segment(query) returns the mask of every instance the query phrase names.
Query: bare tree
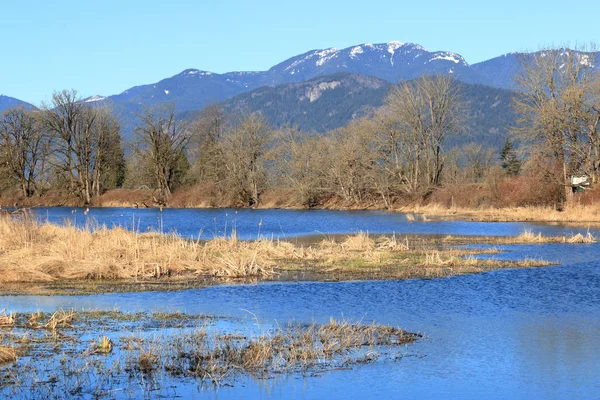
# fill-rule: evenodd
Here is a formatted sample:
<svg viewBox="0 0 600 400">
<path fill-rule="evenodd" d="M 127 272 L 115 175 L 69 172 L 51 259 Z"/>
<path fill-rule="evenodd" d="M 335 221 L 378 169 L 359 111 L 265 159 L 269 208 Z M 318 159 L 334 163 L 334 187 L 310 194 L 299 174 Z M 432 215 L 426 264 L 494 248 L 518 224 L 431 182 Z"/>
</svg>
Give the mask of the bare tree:
<svg viewBox="0 0 600 400">
<path fill-rule="evenodd" d="M 377 119 L 386 162 L 385 169 L 393 180 L 402 182 L 407 191 L 412 193 L 440 184 L 444 163 L 444 143 L 448 137 L 462 132 L 466 113 L 466 104 L 462 98 L 459 85 L 451 78 L 446 76 L 426 76 L 410 82 L 406 82 L 396 86 L 392 89 Z"/>
<path fill-rule="evenodd" d="M 97 115 L 95 127 L 96 131 L 95 136 L 96 151 L 93 160 L 93 195 L 99 196 L 106 190 L 121 187 L 124 181 L 125 175 L 125 160 L 120 133 L 120 125 L 111 110 L 107 107 L 94 108 Z"/>
<path fill-rule="evenodd" d="M 221 147 L 223 154 L 226 172 L 226 184 L 238 201 L 252 206 L 258 204 L 260 200 L 260 196 L 266 187 L 267 181 L 266 177 L 265 156 L 270 145 L 273 134 L 272 130 L 260 114 L 251 114 L 243 117 L 239 122 L 225 132 L 221 140 Z"/>
<path fill-rule="evenodd" d="M 4 112 L 0 119 L 0 159 L 5 165 L 13 181 L 18 183 L 23 196 L 28 197 L 34 193 L 37 180 L 43 169 L 49 143 L 48 136 L 44 134 L 40 123 L 39 112 L 26 110 L 23 106 L 9 109 Z"/>
<path fill-rule="evenodd" d="M 135 145 L 135 150 L 146 163 L 155 181 L 156 186 L 159 191 L 159 202 L 163 204 L 167 202 L 174 187 L 181 178 L 182 164 L 186 165 L 187 161 L 185 153 L 190 140 L 190 132 L 181 121 L 176 120 L 174 104 L 148 110 L 139 116 L 140 124 L 135 130 L 137 141 Z"/>
<path fill-rule="evenodd" d="M 298 195 L 301 204 L 311 207 L 317 204 L 322 195 L 325 188 L 328 171 L 324 170 L 327 164 L 325 139 L 319 135 L 303 132 L 295 127 L 285 127 L 278 132 L 276 154 L 276 161 L 277 175 L 283 179 L 282 185 L 287 185 L 292 187 Z"/>
<path fill-rule="evenodd" d="M 592 64 L 594 54 L 568 49 L 550 49 L 524 56 L 521 61 L 521 72 L 517 79 L 517 83 L 522 91 L 522 95 L 517 97 L 513 107 L 519 115 L 520 126 L 514 132 L 523 136 L 536 146 L 537 151 L 549 161 L 547 170 L 551 171 L 555 166 L 561 171 L 557 175 L 557 183 L 564 186 L 564 199 L 570 199 L 570 175 L 583 172 L 592 174 L 594 159 L 597 159 L 599 142 L 597 129 L 599 117 L 596 97 L 593 89 L 594 75 Z"/>
<path fill-rule="evenodd" d="M 493 165 L 494 155 L 494 150 L 483 146 L 481 144 L 472 142 L 466 145 L 462 148 L 462 152 L 466 168 L 466 178 L 470 180 L 474 183 L 480 182 L 486 178 Z"/>
<path fill-rule="evenodd" d="M 347 201 L 358 203 L 362 202 L 369 195 L 371 191 L 376 189 L 376 178 L 380 154 L 379 145 L 375 139 L 376 125 L 370 120 L 365 118 L 351 122 L 348 126 L 331 132 L 328 137 L 327 169 L 329 176 L 329 180 L 337 192 Z"/>
<path fill-rule="evenodd" d="M 86 204 L 90 203 L 93 194 L 99 195 L 101 191 L 101 174 L 110 159 L 103 156 L 106 149 L 117 143 L 120 148 L 119 126 L 109 109 L 101 107 L 92 107 L 84 102 L 78 96 L 76 90 L 55 92 L 50 106 L 45 107 L 43 121 L 45 129 L 53 136 L 53 140 L 56 159 L 56 167 L 67 176 L 71 191 L 81 196 Z"/>
<path fill-rule="evenodd" d="M 203 110 L 200 115 L 190 127 L 192 134 L 192 139 L 190 145 L 190 153 L 194 163 L 190 175 L 191 181 L 198 182 L 206 181 L 219 182 L 225 179 L 223 154 L 221 144 L 221 140 L 227 126 L 227 118 L 222 108 L 217 105 L 210 105 Z"/>
</svg>

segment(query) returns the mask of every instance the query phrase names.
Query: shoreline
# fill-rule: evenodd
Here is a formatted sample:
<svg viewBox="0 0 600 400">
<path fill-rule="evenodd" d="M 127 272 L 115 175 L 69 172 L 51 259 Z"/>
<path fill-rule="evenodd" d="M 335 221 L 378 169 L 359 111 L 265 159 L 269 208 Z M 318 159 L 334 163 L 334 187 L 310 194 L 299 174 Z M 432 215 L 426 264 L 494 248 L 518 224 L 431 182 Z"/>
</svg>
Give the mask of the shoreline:
<svg viewBox="0 0 600 400">
<path fill-rule="evenodd" d="M 551 206 L 495 207 L 470 208 L 460 207 L 448 207 L 439 204 L 413 205 L 399 206 L 388 208 L 376 203 L 362 205 L 350 204 L 334 201 L 311 207 L 290 203 L 286 204 L 266 203 L 260 204 L 256 207 L 238 206 L 231 204 L 216 205 L 204 203 L 183 206 L 177 205 L 170 205 L 162 206 L 156 205 L 142 206 L 138 203 L 124 202 L 116 202 L 96 203 L 86 206 L 79 204 L 67 204 L 17 203 L 11 206 L 0 200 L 0 211 L 12 209 L 61 208 L 91 208 L 102 209 L 117 208 L 134 210 L 139 209 L 218 210 L 232 209 L 237 210 L 292 210 L 305 211 L 316 210 L 339 211 L 379 211 L 407 215 L 409 221 L 429 222 L 446 221 L 497 222 L 517 222 L 554 223 L 577 226 L 600 226 L 600 205 L 589 205 L 573 204 L 560 211 Z"/>
</svg>

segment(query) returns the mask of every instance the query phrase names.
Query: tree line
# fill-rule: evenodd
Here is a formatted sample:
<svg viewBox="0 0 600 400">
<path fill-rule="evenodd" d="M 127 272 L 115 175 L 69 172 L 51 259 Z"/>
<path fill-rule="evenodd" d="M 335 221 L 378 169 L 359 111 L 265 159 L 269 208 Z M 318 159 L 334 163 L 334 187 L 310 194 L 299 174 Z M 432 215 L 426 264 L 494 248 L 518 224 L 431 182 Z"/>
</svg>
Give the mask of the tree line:
<svg viewBox="0 0 600 400">
<path fill-rule="evenodd" d="M 20 107 L 7 110 L 0 116 L 0 186 L 1 190 L 18 189 L 22 197 L 42 195 L 49 190 L 58 189 L 79 197 L 86 205 L 109 189 L 147 187 L 154 190 L 156 204 L 167 204 L 173 192 L 180 188 L 211 183 L 220 198 L 229 204 L 255 206 L 268 188 L 290 189 L 301 205 L 313 206 L 328 198 L 336 197 L 350 203 L 361 204 L 377 201 L 390 208 L 396 198 L 417 198 L 426 196 L 441 185 L 469 182 L 485 182 L 493 171 L 514 177 L 528 168 L 539 171 L 547 183 L 566 188 L 558 192 L 561 200 L 568 200 L 570 175 L 586 173 L 596 181 L 600 159 L 598 128 L 600 121 L 600 80 L 592 65 L 591 54 L 565 50 L 548 50 L 525 56 L 518 82 L 521 90 L 513 105 L 520 121 L 499 153 L 480 143 L 472 143 L 459 148 L 449 148 L 453 138 L 465 133 L 469 104 L 456 81 L 446 76 L 428 76 L 395 85 L 390 91 L 383 106 L 372 115 L 350 122 L 344 127 L 322 134 L 303 132 L 291 125 L 274 130 L 260 114 L 228 115 L 217 105 L 207 107 L 195 121 L 184 121 L 177 118 L 173 104 L 147 109 L 140 114 L 126 157 L 118 120 L 110 108 L 84 102 L 74 90 L 54 93 L 51 103 L 36 111 Z M 517 151 L 515 140 L 521 144 Z"/>
</svg>

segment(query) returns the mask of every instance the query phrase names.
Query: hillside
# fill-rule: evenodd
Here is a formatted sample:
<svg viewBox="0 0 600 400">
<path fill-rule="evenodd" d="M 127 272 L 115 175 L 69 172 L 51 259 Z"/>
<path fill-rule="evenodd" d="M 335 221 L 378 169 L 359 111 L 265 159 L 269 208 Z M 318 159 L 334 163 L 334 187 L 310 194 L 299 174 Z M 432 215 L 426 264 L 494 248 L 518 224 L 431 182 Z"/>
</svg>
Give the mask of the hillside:
<svg viewBox="0 0 600 400">
<path fill-rule="evenodd" d="M 27 108 L 35 108 L 35 106 L 21 100 L 14 98 L 2 95 L 0 95 L 0 113 L 4 111 L 9 108 L 19 106 L 23 106 Z"/>
<path fill-rule="evenodd" d="M 232 114 L 258 112 L 264 115 L 272 126 L 281 126 L 286 124 L 298 126 L 301 130 L 323 132 L 346 124 L 350 120 L 366 115 L 375 108 L 381 106 L 384 98 L 391 86 L 389 82 L 375 77 L 342 73 L 316 78 L 304 82 L 285 84 L 272 87 L 263 87 L 236 96 L 223 103 L 225 111 Z"/>
<path fill-rule="evenodd" d="M 272 87 L 262 87 L 226 100 L 221 104 L 228 113 L 242 113 L 257 112 L 262 114 L 271 125 L 278 127 L 288 124 L 298 126 L 301 130 L 323 132 L 343 126 L 351 120 L 367 115 L 382 105 L 392 84 L 379 78 L 352 74 L 336 74 L 309 80 L 305 82 L 280 85 Z M 501 146 L 511 125 L 514 125 L 516 118 L 510 104 L 515 93 L 508 90 L 493 88 L 484 85 L 460 83 L 463 95 L 470 111 L 467 120 L 468 132 L 456 142 L 481 141 L 493 147 Z M 182 114 L 189 119 L 193 119 L 198 112 Z"/>
</svg>

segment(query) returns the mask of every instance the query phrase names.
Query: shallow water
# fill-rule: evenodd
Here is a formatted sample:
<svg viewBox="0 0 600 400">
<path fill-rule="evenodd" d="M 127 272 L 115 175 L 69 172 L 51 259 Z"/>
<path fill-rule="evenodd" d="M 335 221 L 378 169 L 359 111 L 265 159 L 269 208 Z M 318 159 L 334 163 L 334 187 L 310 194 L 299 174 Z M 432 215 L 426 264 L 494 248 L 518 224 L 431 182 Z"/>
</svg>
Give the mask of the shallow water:
<svg viewBox="0 0 600 400">
<path fill-rule="evenodd" d="M 50 311 L 63 307 L 111 309 L 117 307 L 124 311 L 158 310 L 230 316 L 242 318 L 252 323 L 255 317 L 264 328 L 293 320 L 303 322 L 326 322 L 332 316 L 393 325 L 426 334 L 426 339 L 405 349 L 405 357 L 397 361 L 378 362 L 351 370 L 334 371 L 315 377 L 288 376 L 264 381 L 242 380 L 231 388 L 225 387 L 216 392 L 203 392 L 205 396 L 223 399 L 235 398 L 348 399 L 404 397 L 411 398 L 538 398 L 542 399 L 598 398 L 600 391 L 600 245 L 545 244 L 498 246 L 508 252 L 492 256 L 503 258 L 542 258 L 562 263 L 555 267 L 496 271 L 483 274 L 431 280 L 396 281 L 265 283 L 253 285 L 234 285 L 167 293 L 122 293 L 103 295 L 64 297 L 0 297 L 0 307 L 16 311 L 40 309 Z M 557 226 L 468 222 L 408 223 L 402 215 L 371 212 L 276 212 L 243 210 L 236 217 L 249 227 L 262 218 L 264 232 L 273 232 L 277 220 L 285 225 L 290 236 L 325 227 L 344 232 L 354 230 L 416 232 L 447 234 L 519 234 L 525 227 L 548 234 L 571 233 L 579 230 Z M 182 220 L 199 221 L 228 211 L 193 211 Z M 198 389 L 194 384 L 173 389 L 172 395 L 198 395 Z M 177 209 L 171 214 L 165 210 L 164 218 L 176 221 Z M 159 211 L 143 209 L 149 219 Z M 239 223 L 237 229 L 251 236 L 250 232 Z M 302 222 L 290 223 L 295 214 Z M 118 211 L 98 210 L 99 215 Z"/>
</svg>

